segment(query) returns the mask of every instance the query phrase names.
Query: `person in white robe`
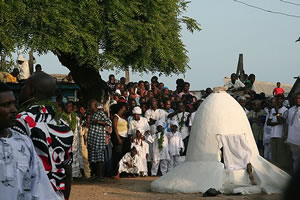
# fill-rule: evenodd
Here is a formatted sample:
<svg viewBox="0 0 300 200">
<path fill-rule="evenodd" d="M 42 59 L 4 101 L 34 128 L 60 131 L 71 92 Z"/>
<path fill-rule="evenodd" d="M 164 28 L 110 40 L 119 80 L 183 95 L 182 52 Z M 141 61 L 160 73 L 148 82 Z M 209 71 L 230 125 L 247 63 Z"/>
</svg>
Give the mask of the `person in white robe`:
<svg viewBox="0 0 300 200">
<path fill-rule="evenodd" d="M 148 143 L 144 141 L 144 138 L 142 134 L 143 130 L 138 130 L 140 129 L 136 130 L 136 136 L 133 140 L 131 144 L 131 148 L 135 147 L 136 148 L 138 153 L 137 152 L 136 158 L 137 156 L 137 166 L 140 176 L 144 177 L 147 176 L 148 172 L 147 165 L 147 159 L 149 155 L 149 147 Z"/>
<path fill-rule="evenodd" d="M 156 123 L 159 119 L 160 120 L 164 122 L 165 122 L 167 117 L 167 112 L 162 109 L 159 109 L 158 106 L 157 100 L 154 98 L 153 97 L 150 101 L 151 106 L 150 107 L 145 113 L 145 117 L 146 117 L 150 126 L 150 134 L 153 135 L 156 133 Z M 149 151 L 150 153 L 148 161 L 149 159 L 150 163 L 153 159 L 153 146 L 151 142 L 149 144 Z"/>
<path fill-rule="evenodd" d="M 19 80 L 23 80 L 29 78 L 30 74 L 31 75 L 29 67 L 29 63 L 28 60 L 27 60 L 22 56 L 24 55 L 19 55 L 17 59 L 17 68 L 18 68 L 20 73 L 19 74 Z M 33 64 L 35 64 L 35 59 L 33 59 Z"/>
<path fill-rule="evenodd" d="M 189 117 L 190 113 L 185 111 L 185 107 L 183 103 L 184 102 L 178 102 L 176 111 L 168 115 L 168 119 L 169 117 L 171 121 L 176 121 L 178 124 L 178 131 L 181 133 L 185 148 L 186 150 L 188 146 L 189 134 Z M 183 155 L 187 154 L 185 153 L 187 152 L 183 152 Z"/>
<path fill-rule="evenodd" d="M 139 173 L 137 165 L 137 153 L 138 153 L 136 148 L 134 147 L 132 147 L 130 152 L 126 153 L 122 158 L 119 163 L 119 165 L 118 174 L 113 178 L 118 179 L 120 178 L 120 174 L 124 172 L 128 174 L 129 177 L 136 177 L 136 173 L 137 175 Z"/>
<path fill-rule="evenodd" d="M 268 126 L 267 123 L 268 120 L 266 120 L 264 126 L 263 144 L 264 146 L 264 158 L 268 160 L 269 161 L 271 161 L 271 146 L 270 142 L 271 140 L 271 136 L 272 126 Z M 271 109 L 275 106 L 276 102 L 275 98 L 270 98 L 272 99 L 269 99 L 267 103 L 268 103 L 267 107 L 264 108 L 265 112 L 267 113 L 266 118 L 267 119 L 271 118 L 270 117 Z"/>
<path fill-rule="evenodd" d="M 163 175 L 167 173 L 168 167 L 168 161 L 170 160 L 169 151 L 168 139 L 165 132 L 163 128 L 165 124 L 164 121 L 160 120 L 156 122 L 157 126 L 157 132 L 153 135 L 151 136 L 153 140 L 153 159 L 152 163 L 151 174 L 152 176 L 156 176 L 158 171 L 159 166 L 160 166 L 160 170 L 162 174 Z"/>
<path fill-rule="evenodd" d="M 172 121 L 171 124 L 171 132 L 168 132 L 167 134 L 169 145 L 169 149 L 170 159 L 168 165 L 168 171 L 169 171 L 176 167 L 180 162 L 180 156 L 184 150 L 184 145 L 182 137 L 180 132 L 178 132 L 178 124 L 176 121 Z"/>
<path fill-rule="evenodd" d="M 150 102 L 151 106 L 149 107 L 151 108 L 146 111 L 145 116 L 147 119 L 150 126 L 151 134 L 152 135 L 154 135 L 156 132 L 156 122 L 159 120 L 166 121 L 167 113 L 167 112 L 162 109 L 159 109 L 158 107 L 157 100 L 154 98 L 152 98 Z"/>
<path fill-rule="evenodd" d="M 150 131 L 150 127 L 147 118 L 141 116 L 142 112 L 141 108 L 137 106 L 133 108 L 133 112 L 132 110 L 133 118 L 130 122 L 129 125 L 129 129 L 128 134 L 134 137 L 137 130 L 141 130 L 142 135 L 143 134 Z"/>
</svg>

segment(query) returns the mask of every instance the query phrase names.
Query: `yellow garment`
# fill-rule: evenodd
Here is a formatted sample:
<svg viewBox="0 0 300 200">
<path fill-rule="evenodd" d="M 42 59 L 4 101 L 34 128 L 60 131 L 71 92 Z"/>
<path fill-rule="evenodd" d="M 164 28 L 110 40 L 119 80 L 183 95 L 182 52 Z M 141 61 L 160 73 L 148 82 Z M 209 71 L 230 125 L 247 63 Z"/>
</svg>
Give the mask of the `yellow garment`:
<svg viewBox="0 0 300 200">
<path fill-rule="evenodd" d="M 118 134 L 123 137 L 127 137 L 128 131 L 128 125 L 127 120 L 122 119 L 122 118 L 117 115 L 116 115 L 118 118 L 117 126 Z"/>
<path fill-rule="evenodd" d="M 17 78 L 11 75 L 10 73 L 6 72 L 0 72 L 0 82 L 10 82 L 17 83 Z"/>
<path fill-rule="evenodd" d="M 17 82 L 17 78 L 12 75 L 9 73 L 8 73 L 6 77 L 6 82 L 18 83 Z"/>
<path fill-rule="evenodd" d="M 86 127 L 81 126 L 81 142 L 82 154 L 84 166 L 84 175 L 86 178 L 90 178 L 91 177 L 91 173 L 88 160 L 88 152 L 86 142 L 85 143 L 86 139 L 84 138 L 87 138 L 88 128 Z"/>
</svg>

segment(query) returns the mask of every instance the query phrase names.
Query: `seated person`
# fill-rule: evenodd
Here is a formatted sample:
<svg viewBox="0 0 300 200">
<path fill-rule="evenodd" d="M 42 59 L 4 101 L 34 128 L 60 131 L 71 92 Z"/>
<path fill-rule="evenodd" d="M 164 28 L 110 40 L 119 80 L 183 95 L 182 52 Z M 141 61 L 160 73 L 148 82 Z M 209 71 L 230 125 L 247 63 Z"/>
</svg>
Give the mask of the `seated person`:
<svg viewBox="0 0 300 200">
<path fill-rule="evenodd" d="M 126 153 L 122 158 L 119 163 L 119 167 L 118 174 L 113 178 L 118 179 L 120 178 L 120 174 L 124 172 L 128 174 L 129 177 L 136 177 L 136 174 L 138 174 L 137 161 L 137 151 L 135 147 L 132 147 L 130 152 Z"/>
</svg>

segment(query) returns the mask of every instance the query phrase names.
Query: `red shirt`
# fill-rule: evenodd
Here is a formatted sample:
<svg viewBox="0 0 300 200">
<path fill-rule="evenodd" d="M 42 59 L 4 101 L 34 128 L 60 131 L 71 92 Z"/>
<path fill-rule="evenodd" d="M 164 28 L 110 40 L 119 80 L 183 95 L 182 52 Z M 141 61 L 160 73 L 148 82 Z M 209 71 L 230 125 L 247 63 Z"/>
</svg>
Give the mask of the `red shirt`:
<svg viewBox="0 0 300 200">
<path fill-rule="evenodd" d="M 275 96 L 281 94 L 285 93 L 284 92 L 284 90 L 285 89 L 276 87 L 275 89 L 274 87 L 273 93 L 275 93 Z"/>
</svg>

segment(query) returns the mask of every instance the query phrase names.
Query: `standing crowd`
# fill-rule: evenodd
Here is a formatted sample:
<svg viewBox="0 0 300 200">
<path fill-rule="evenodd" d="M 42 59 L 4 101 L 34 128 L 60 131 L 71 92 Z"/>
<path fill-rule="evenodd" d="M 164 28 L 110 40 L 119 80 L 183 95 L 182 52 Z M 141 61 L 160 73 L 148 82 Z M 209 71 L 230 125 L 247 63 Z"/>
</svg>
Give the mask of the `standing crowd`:
<svg viewBox="0 0 300 200">
<path fill-rule="evenodd" d="M 29 195 L 33 199 L 43 199 L 43 195 L 47 195 L 47 199 L 69 199 L 72 179 L 83 177 L 94 181 L 103 182 L 105 176 L 112 177 L 118 179 L 123 176 L 135 177 L 140 176 L 156 176 L 165 174 L 184 161 L 195 114 L 202 101 L 212 93 L 211 87 L 202 91 L 200 100 L 190 90 L 190 84 L 182 79 L 176 79 L 176 88 L 173 92 L 154 76 L 149 81 L 130 82 L 126 84 L 123 77 L 118 81 L 110 74 L 107 84 L 110 89 L 110 100 L 104 103 L 92 98 L 86 106 L 83 102 L 72 102 L 61 94 L 57 95 L 56 102 L 50 101 L 56 89 L 56 82 L 54 78 L 41 71 L 33 74 L 25 82 L 18 101 L 19 107 L 18 113 L 15 106 L 16 100 L 10 88 L 2 82 L 0 86 L 0 146 L 3 150 L 0 154 L 1 179 L 0 190 L 10 199 L 28 199 Z M 300 154 L 300 93 L 295 94 L 296 105 L 291 107 L 287 103 L 281 89 L 274 89 L 274 97 L 267 97 L 263 94 L 257 94 L 252 90 L 256 75 L 252 74 L 241 82 L 236 75 L 232 73 L 231 80 L 223 86 L 240 104 L 248 118 L 260 153 L 263 157 L 284 170 L 289 171 L 292 161 L 288 160 L 290 155 L 293 160 L 294 169 L 296 169 Z M 276 88 L 281 88 L 279 83 Z"/>
</svg>

